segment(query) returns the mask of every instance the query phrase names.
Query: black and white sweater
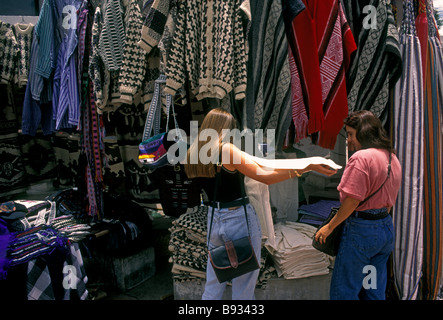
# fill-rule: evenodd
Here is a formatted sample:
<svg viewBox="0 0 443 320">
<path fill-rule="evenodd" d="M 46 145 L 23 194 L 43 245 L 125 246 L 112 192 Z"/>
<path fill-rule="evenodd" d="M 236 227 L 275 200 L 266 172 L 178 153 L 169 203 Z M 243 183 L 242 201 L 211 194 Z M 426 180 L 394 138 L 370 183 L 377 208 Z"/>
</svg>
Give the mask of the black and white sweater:
<svg viewBox="0 0 443 320">
<path fill-rule="evenodd" d="M 183 87 L 185 79 L 188 78 L 192 92 L 197 99 L 210 98 L 216 98 L 221 99 L 233 90 L 237 100 L 245 97 L 247 78 L 246 68 L 247 58 L 247 31 L 243 27 L 250 24 L 250 15 L 249 0 L 216 1 L 206 0 L 179 0 L 177 4 L 177 18 L 171 52 L 166 63 L 166 85 L 165 92 L 174 95 Z"/>
<path fill-rule="evenodd" d="M 119 85 L 120 99 L 125 103 L 132 104 L 134 96 L 141 87 L 144 78 L 147 65 L 146 52 L 138 45 L 138 41 L 140 38 L 140 30 L 143 24 L 143 19 L 140 7 L 137 0 L 131 0 L 128 7 L 129 13 L 125 45 L 123 53 L 123 58 L 119 76 Z"/>
</svg>

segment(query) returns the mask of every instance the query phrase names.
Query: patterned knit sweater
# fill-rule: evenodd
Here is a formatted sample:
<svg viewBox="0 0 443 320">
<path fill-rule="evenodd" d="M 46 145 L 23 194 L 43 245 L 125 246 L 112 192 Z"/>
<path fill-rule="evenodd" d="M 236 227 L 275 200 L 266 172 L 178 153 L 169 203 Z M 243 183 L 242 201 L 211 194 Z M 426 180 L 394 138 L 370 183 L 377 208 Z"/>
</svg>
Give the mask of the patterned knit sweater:
<svg viewBox="0 0 443 320">
<path fill-rule="evenodd" d="M 8 23 L 0 22 L 0 83 L 5 84 L 12 83 L 15 69 L 16 56 L 17 57 L 18 46 L 16 38 L 13 32 L 12 25 Z"/>
<path fill-rule="evenodd" d="M 107 0 L 105 7 L 103 18 L 103 26 L 99 41 L 99 46 L 100 54 L 108 71 L 112 71 L 119 70 L 122 64 L 124 46 L 125 42 L 125 31 L 123 17 L 123 8 L 119 0 Z"/>
<path fill-rule="evenodd" d="M 184 84 L 186 78 L 188 78 L 192 92 L 198 100 L 205 98 L 216 98 L 221 99 L 233 90 L 237 100 L 245 97 L 247 77 L 246 69 L 247 55 L 247 42 L 245 36 L 247 32 L 244 28 L 244 24 L 249 24 L 250 18 L 249 0 L 216 1 L 202 0 L 183 0 L 177 2 L 178 8 L 176 25 L 172 47 L 166 67 L 166 74 L 167 78 L 165 92 L 174 95 Z"/>
<path fill-rule="evenodd" d="M 123 59 L 119 77 L 119 90 L 121 95 L 120 99 L 125 103 L 132 104 L 134 95 L 140 88 L 145 75 L 145 71 L 147 64 L 146 53 L 137 43 L 140 38 L 140 29 L 142 28 L 143 20 L 142 14 L 137 0 L 131 0 L 128 7 L 129 15 L 126 36 L 126 41 L 123 54 Z"/>
<path fill-rule="evenodd" d="M 27 84 L 28 78 L 29 66 L 31 46 L 33 36 L 33 32 L 34 24 L 15 24 L 14 29 L 16 36 L 18 48 L 17 72 L 18 80 L 18 86 L 21 87 Z"/>
</svg>

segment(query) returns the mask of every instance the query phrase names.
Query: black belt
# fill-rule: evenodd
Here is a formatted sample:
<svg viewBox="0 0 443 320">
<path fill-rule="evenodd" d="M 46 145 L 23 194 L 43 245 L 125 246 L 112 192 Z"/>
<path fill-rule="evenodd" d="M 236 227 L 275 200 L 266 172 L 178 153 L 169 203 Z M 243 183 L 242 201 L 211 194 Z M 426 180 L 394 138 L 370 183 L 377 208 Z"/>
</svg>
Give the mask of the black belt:
<svg viewBox="0 0 443 320">
<path fill-rule="evenodd" d="M 215 201 L 215 203 L 210 202 L 205 204 L 212 207 L 213 206 L 218 209 L 228 208 L 242 206 L 244 203 L 245 205 L 249 203 L 249 201 L 248 197 L 246 197 L 243 199 L 241 198 L 239 199 L 227 202 L 221 202 Z"/>
<path fill-rule="evenodd" d="M 363 219 L 368 220 L 375 220 L 382 219 L 390 215 L 388 211 L 384 211 L 376 214 L 363 211 L 354 211 L 351 216 L 354 217 Z"/>
</svg>

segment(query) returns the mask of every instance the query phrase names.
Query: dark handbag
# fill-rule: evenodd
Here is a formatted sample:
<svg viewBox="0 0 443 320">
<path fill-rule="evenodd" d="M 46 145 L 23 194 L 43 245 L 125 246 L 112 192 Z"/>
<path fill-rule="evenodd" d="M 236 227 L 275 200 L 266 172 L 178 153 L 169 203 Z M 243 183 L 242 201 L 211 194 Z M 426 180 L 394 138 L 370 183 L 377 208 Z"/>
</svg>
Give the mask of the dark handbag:
<svg viewBox="0 0 443 320">
<path fill-rule="evenodd" d="M 336 256 L 339 247 L 341 234 L 344 224 L 343 222 L 338 226 L 336 227 L 326 239 L 325 243 L 321 243 L 315 239 L 315 235 L 312 242 L 313 247 L 322 252 L 327 254 L 331 256 Z M 325 221 L 318 227 L 317 231 L 330 222 L 334 216 L 335 216 L 339 209 L 339 207 L 332 207 L 329 215 Z"/>
<path fill-rule="evenodd" d="M 325 239 L 324 243 L 320 243 L 320 241 L 316 240 L 316 233 L 324 226 L 329 223 L 332 219 L 338 212 L 339 208 L 333 207 L 328 217 L 317 229 L 312 241 L 312 246 L 318 250 L 331 256 L 336 256 L 338 252 L 342 233 L 344 225 L 344 221 L 333 230 L 329 236 Z M 390 175 L 391 169 L 391 153 L 389 153 L 388 173 L 386 178 L 382 185 L 373 193 L 361 202 L 360 202 L 359 206 L 365 202 L 369 199 L 380 190 L 388 179 Z"/>
<path fill-rule="evenodd" d="M 242 187 L 242 197 L 248 231 L 248 236 L 239 239 L 226 241 L 223 246 L 219 246 L 209 250 L 209 259 L 217 278 L 220 283 L 231 280 L 249 272 L 259 269 L 259 265 L 250 238 L 245 200 L 245 194 L 243 181 L 239 181 Z M 221 165 L 217 165 L 216 184 L 214 191 L 214 198 L 212 206 L 212 213 L 208 238 L 208 243 L 210 238 L 214 213 L 216 195 L 220 179 L 220 175 Z"/>
</svg>

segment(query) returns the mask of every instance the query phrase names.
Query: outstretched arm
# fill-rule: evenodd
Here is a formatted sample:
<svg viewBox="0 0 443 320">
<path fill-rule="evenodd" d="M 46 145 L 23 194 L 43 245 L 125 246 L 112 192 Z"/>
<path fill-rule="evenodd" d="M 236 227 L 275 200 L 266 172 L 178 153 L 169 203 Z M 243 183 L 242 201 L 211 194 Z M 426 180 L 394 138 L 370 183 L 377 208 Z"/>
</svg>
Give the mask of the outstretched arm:
<svg viewBox="0 0 443 320">
<path fill-rule="evenodd" d="M 306 167 L 302 169 L 271 169 L 263 167 L 256 162 L 246 153 L 242 151 L 235 146 L 229 143 L 223 144 L 222 155 L 222 163 L 225 168 L 231 171 L 238 170 L 246 176 L 268 185 L 276 183 L 299 176 L 306 172 L 315 171 L 328 176 L 335 174 L 338 171 L 321 164 L 310 164 Z"/>
</svg>

